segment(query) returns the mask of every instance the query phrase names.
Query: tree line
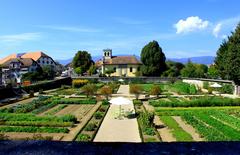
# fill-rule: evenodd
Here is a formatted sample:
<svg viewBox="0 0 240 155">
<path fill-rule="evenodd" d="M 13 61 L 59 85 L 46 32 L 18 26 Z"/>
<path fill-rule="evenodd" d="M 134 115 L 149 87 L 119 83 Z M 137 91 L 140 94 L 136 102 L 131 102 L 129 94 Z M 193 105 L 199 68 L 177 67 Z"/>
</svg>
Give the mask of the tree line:
<svg viewBox="0 0 240 155">
<path fill-rule="evenodd" d="M 142 65 L 140 70 L 135 74 L 138 76 L 173 77 L 180 77 L 201 78 L 205 78 L 224 79 L 233 80 L 236 84 L 240 84 L 240 23 L 234 32 L 228 38 L 228 39 L 223 41 L 218 50 L 216 58 L 213 64 L 209 66 L 202 64 L 198 64 L 194 63 L 190 60 L 185 64 L 168 60 L 166 60 L 165 54 L 157 41 L 152 41 L 143 47 L 141 51 L 141 59 Z M 80 75 L 87 73 L 90 75 L 96 73 L 96 68 L 89 52 L 85 51 L 78 51 L 75 56 L 73 60 L 72 65 L 76 73 Z M 112 73 L 105 73 L 110 75 Z"/>
</svg>

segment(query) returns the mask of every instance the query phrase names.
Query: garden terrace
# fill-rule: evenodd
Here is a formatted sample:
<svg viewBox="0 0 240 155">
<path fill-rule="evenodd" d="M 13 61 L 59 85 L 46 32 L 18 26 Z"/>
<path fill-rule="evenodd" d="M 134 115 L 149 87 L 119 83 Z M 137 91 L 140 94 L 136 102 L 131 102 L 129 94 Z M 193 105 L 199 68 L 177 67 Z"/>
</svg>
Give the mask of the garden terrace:
<svg viewBox="0 0 240 155">
<path fill-rule="evenodd" d="M 209 107 L 203 108 L 199 107 L 195 107 L 193 108 L 156 108 L 156 113 L 160 118 L 160 119 L 164 121 L 168 127 L 173 129 L 173 134 L 176 138 L 176 139 L 180 141 L 185 141 L 181 139 L 181 138 L 186 137 L 181 134 L 182 133 L 175 132 L 175 128 L 173 124 L 176 124 L 176 122 L 170 122 L 173 121 L 173 116 L 179 116 L 187 123 L 196 129 L 197 132 L 207 141 L 239 141 L 240 139 L 239 120 L 238 116 L 240 112 L 240 107 Z M 180 136 L 180 140 L 178 137 Z M 166 121 L 167 118 L 167 123 Z"/>
</svg>

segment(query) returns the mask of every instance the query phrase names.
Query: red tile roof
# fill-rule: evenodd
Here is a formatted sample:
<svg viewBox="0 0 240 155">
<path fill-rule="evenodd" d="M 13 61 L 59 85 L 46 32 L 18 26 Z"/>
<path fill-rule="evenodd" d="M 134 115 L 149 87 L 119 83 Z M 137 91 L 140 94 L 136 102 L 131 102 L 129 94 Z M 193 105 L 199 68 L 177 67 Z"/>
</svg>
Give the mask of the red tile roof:
<svg viewBox="0 0 240 155">
<path fill-rule="evenodd" d="M 44 53 L 40 51 L 37 52 L 30 52 L 25 54 L 20 57 L 23 58 L 31 58 L 36 61 L 40 58 L 43 57 L 50 57 Z"/>
<path fill-rule="evenodd" d="M 103 62 L 106 64 L 110 64 L 114 65 L 125 64 L 125 65 L 130 64 L 136 65 L 143 64 L 134 56 L 114 56 L 116 57 L 112 57 L 112 59 L 106 60 Z"/>
</svg>

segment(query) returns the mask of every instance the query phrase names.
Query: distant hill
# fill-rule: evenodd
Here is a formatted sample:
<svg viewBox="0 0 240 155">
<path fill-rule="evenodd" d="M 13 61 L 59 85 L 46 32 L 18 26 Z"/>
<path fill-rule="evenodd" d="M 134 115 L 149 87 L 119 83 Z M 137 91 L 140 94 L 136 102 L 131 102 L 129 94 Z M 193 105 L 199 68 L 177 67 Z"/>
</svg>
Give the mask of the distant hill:
<svg viewBox="0 0 240 155">
<path fill-rule="evenodd" d="M 194 63 L 205 64 L 205 65 L 209 65 L 213 63 L 215 58 L 214 56 L 198 56 L 200 57 L 196 57 L 182 58 L 169 58 L 166 60 L 170 60 L 172 61 L 184 63 L 184 64 L 188 62 L 188 60 L 190 60 Z"/>
<path fill-rule="evenodd" d="M 213 63 L 215 58 L 214 56 L 198 56 L 200 57 L 196 57 L 182 58 L 167 58 L 167 60 L 168 60 L 184 63 L 184 64 L 188 62 L 188 60 L 190 60 L 194 63 L 198 63 L 208 65 Z M 70 59 L 60 60 L 55 60 L 57 61 L 61 64 L 65 65 L 71 62 L 73 58 L 68 58 Z M 103 56 L 92 56 L 93 61 L 95 61 L 95 62 L 103 58 L 101 57 Z M 140 61 L 140 56 L 136 56 L 137 57 Z"/>
</svg>

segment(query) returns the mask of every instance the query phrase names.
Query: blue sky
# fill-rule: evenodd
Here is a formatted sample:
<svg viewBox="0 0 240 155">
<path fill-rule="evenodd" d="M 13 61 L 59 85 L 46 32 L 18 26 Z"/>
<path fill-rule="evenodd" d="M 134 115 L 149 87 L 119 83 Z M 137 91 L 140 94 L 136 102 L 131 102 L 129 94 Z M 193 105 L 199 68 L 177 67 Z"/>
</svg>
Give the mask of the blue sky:
<svg viewBox="0 0 240 155">
<path fill-rule="evenodd" d="M 77 50 L 87 50 L 93 55 L 102 55 L 103 48 L 112 48 L 114 55 L 132 54 L 139 55 L 144 45 L 153 40 L 157 40 L 162 48 L 166 56 L 172 58 L 176 58 L 198 56 L 215 55 L 217 50 L 223 39 L 233 31 L 240 19 L 240 0 L 180 0 L 166 0 L 164 1 L 156 0 L 60 0 L 0 0 L 0 58 L 12 53 L 18 53 L 32 51 L 44 51 L 55 59 L 65 59 L 73 57 Z"/>
</svg>

